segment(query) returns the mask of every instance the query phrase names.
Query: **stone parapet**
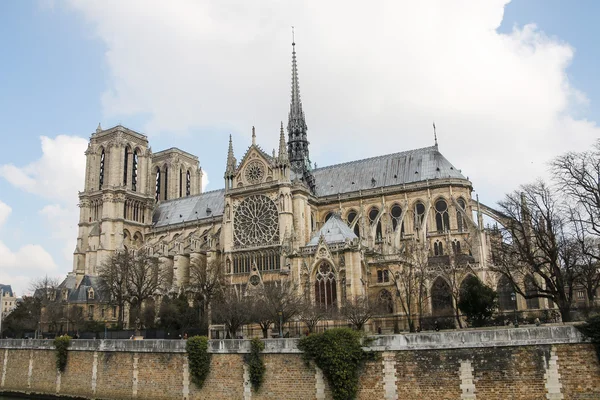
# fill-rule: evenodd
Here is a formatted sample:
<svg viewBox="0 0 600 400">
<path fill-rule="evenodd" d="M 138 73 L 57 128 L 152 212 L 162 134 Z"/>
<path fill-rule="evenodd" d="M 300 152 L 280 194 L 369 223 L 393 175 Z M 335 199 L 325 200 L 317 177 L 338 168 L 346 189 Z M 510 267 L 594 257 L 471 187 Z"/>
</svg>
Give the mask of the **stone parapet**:
<svg viewBox="0 0 600 400">
<path fill-rule="evenodd" d="M 553 326 L 453 331 L 371 336 L 371 341 L 365 350 L 376 351 L 400 351 L 496 347 L 586 343 L 587 341 L 573 325 Z M 182 340 L 167 340 L 157 339 L 135 340 L 96 340 L 78 339 L 71 341 L 70 351 L 136 352 L 145 353 L 185 353 L 186 342 Z M 221 339 L 219 340 L 209 340 L 209 352 L 217 354 L 250 353 L 250 340 L 240 339 Z M 1 339 L 0 349 L 29 349 L 50 350 L 54 349 L 53 340 L 29 339 Z M 299 338 L 285 338 L 283 339 L 264 339 L 265 347 L 263 353 L 272 354 L 301 353 L 298 347 Z"/>
</svg>

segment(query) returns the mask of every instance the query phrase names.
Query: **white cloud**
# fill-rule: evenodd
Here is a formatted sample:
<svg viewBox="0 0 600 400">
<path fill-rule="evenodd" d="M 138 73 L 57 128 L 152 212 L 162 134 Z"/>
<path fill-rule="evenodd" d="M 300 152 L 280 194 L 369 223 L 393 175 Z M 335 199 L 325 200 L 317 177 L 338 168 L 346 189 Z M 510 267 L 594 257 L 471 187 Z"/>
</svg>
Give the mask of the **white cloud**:
<svg viewBox="0 0 600 400">
<path fill-rule="evenodd" d="M 209 183 L 208 175 L 205 169 L 202 170 L 203 174 L 202 181 L 202 185 L 201 189 L 203 193 L 205 190 L 205 189 Z"/>
<path fill-rule="evenodd" d="M 183 132 L 194 127 L 217 127 L 245 133 L 255 123 L 263 148 L 276 147 L 278 122 L 287 117 L 290 73 L 290 25 L 295 24 L 301 90 L 309 131 L 312 158 L 321 165 L 433 144 L 432 121 L 436 121 L 441 151 L 471 179 L 484 201 L 492 202 L 525 181 L 544 173 L 547 161 L 564 150 L 586 148 L 600 133 L 595 123 L 574 118 L 584 111 L 588 101 L 584 93 L 572 87 L 565 73 L 575 54 L 571 45 L 545 35 L 534 24 L 516 28 L 509 34 L 497 33 L 507 0 L 449 2 L 442 0 L 412 2 L 376 1 L 365 8 L 364 3 L 343 1 L 292 3 L 264 0 L 248 3 L 236 1 L 208 2 L 187 1 L 169 2 L 140 0 L 127 2 L 99 0 L 70 3 L 94 24 L 97 34 L 107 45 L 106 60 L 111 76 L 103 101 L 105 113 L 111 117 L 142 112 L 151 115 L 146 132 Z"/>
<path fill-rule="evenodd" d="M 0 201 L 0 228 L 2 228 L 2 227 L 8 218 L 12 211 L 12 208 L 8 205 L 7 204 Z"/>
<path fill-rule="evenodd" d="M 41 215 L 45 217 L 50 234 L 52 238 L 62 241 L 64 245 L 62 248 L 62 254 L 65 261 L 72 262 L 73 256 L 73 252 L 75 248 L 77 236 L 77 226 L 79 215 L 79 209 L 76 207 L 66 207 L 56 204 L 52 204 L 44 207 L 40 212 Z"/>
<path fill-rule="evenodd" d="M 18 167 L 11 164 L 0 165 L 0 175 L 13 185 L 21 189 L 48 199 L 57 200 L 76 208 L 78 190 L 82 190 L 85 172 L 85 157 L 84 152 L 87 147 L 87 141 L 82 138 L 64 135 L 60 135 L 53 139 L 45 136 L 41 137 L 42 154 L 41 158 L 23 167 Z"/>
</svg>

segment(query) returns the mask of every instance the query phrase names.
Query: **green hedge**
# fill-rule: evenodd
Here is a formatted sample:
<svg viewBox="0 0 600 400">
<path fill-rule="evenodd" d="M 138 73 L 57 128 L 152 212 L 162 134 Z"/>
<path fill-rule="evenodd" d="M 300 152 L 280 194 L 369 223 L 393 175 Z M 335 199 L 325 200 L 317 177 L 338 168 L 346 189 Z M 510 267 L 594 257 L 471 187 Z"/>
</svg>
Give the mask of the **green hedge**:
<svg viewBox="0 0 600 400">
<path fill-rule="evenodd" d="M 68 357 L 67 350 L 70 344 L 71 337 L 67 335 L 63 336 L 57 337 L 54 340 L 54 345 L 56 349 L 56 367 L 60 372 L 64 372 L 65 368 L 66 368 L 67 362 Z"/>
<path fill-rule="evenodd" d="M 592 341 L 595 346 L 598 358 L 600 361 L 600 315 L 597 315 L 588 319 L 584 324 L 576 326 L 579 331 Z"/>
<path fill-rule="evenodd" d="M 186 343 L 186 350 L 188 355 L 189 371 L 193 381 L 197 386 L 201 388 L 210 370 L 210 365 L 211 355 L 208 351 L 208 338 L 204 336 L 193 336 L 188 339 Z"/>
<path fill-rule="evenodd" d="M 357 392 L 359 374 L 363 363 L 370 355 L 363 350 L 361 341 L 362 337 L 361 333 L 347 328 L 338 328 L 325 331 L 320 334 L 312 334 L 301 339 L 298 348 L 304 352 L 303 356 L 306 362 L 313 361 L 322 370 L 332 390 L 334 400 L 346 400 L 355 399 Z"/>
<path fill-rule="evenodd" d="M 251 341 L 251 352 L 244 357 L 246 363 L 249 369 L 250 381 L 254 390 L 258 391 L 263 381 L 266 368 L 260 353 L 264 350 L 265 346 L 263 342 L 258 338 L 253 338 Z"/>
</svg>

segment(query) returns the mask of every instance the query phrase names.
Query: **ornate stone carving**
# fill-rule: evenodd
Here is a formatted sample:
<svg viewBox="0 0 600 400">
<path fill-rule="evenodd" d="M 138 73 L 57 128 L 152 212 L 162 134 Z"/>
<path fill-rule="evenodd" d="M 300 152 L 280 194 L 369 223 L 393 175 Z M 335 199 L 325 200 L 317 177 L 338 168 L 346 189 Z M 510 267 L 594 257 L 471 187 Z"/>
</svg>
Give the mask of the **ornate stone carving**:
<svg viewBox="0 0 600 400">
<path fill-rule="evenodd" d="M 255 246 L 274 243 L 278 241 L 279 237 L 278 214 L 276 204 L 265 195 L 252 195 L 240 202 L 234 214 L 234 230 L 235 244 L 243 246 Z"/>
<path fill-rule="evenodd" d="M 251 184 L 257 184 L 262 182 L 264 178 L 265 174 L 265 167 L 262 162 L 257 160 L 252 160 L 245 168 L 244 176 L 247 182 Z"/>
</svg>

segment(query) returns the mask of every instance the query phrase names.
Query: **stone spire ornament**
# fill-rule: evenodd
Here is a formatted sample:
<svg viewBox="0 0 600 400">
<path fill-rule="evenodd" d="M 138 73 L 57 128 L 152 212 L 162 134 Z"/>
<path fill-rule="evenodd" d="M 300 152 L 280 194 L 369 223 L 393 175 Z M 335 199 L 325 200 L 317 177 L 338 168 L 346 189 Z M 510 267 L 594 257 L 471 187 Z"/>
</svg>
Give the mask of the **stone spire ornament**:
<svg viewBox="0 0 600 400">
<path fill-rule="evenodd" d="M 309 152 L 309 143 L 307 137 L 307 128 L 301 102 L 299 84 L 295 45 L 294 38 L 292 44 L 293 49 L 292 54 L 292 79 L 290 111 L 288 118 L 288 154 L 290 163 L 293 170 L 300 173 L 305 172 L 306 160 L 310 163 Z"/>
<path fill-rule="evenodd" d="M 255 128 L 253 125 L 252 130 L 252 145 L 256 145 L 256 139 Z"/>
<path fill-rule="evenodd" d="M 234 156 L 233 146 L 232 141 L 232 136 L 230 135 L 229 139 L 229 143 L 227 159 L 226 171 L 225 172 L 226 177 L 234 174 L 236 166 L 236 160 Z"/>
<path fill-rule="evenodd" d="M 100 121 L 96 129 L 96 133 L 100 133 L 102 130 L 102 129 Z"/>
<path fill-rule="evenodd" d="M 287 147 L 285 139 L 285 135 L 284 131 L 283 122 L 281 122 L 280 132 L 279 145 L 279 151 L 278 156 L 280 164 L 281 163 L 288 163 L 289 159 L 288 158 Z"/>
</svg>

